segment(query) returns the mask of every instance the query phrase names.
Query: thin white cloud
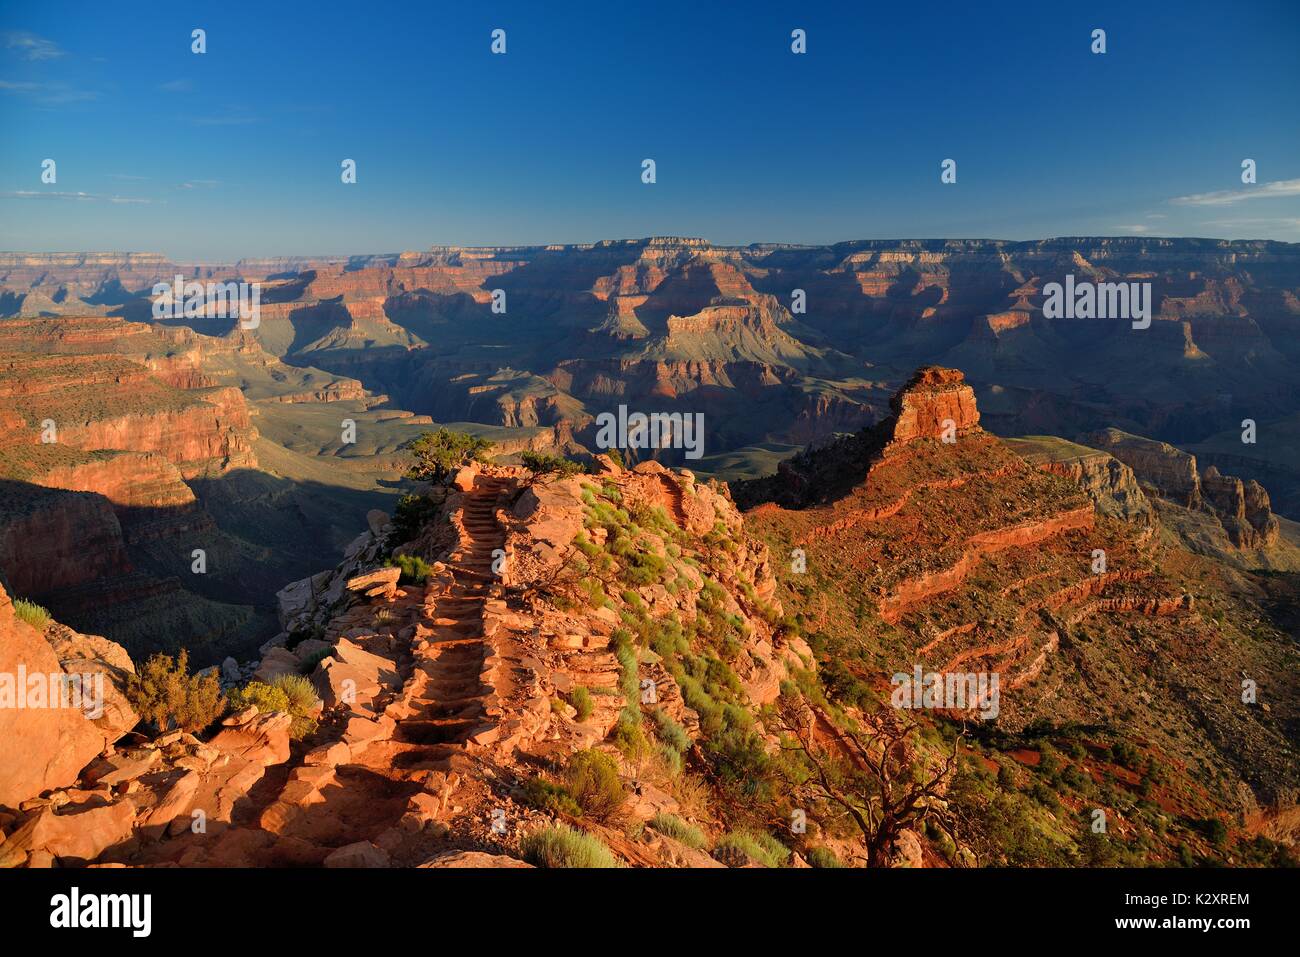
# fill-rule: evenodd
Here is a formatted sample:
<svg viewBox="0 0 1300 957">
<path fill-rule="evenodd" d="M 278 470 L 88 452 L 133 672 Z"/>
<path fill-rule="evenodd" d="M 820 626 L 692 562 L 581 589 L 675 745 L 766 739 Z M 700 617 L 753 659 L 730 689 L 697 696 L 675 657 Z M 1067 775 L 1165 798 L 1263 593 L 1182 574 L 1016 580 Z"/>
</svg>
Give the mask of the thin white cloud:
<svg viewBox="0 0 1300 957">
<path fill-rule="evenodd" d="M 1138 233 L 1144 233 L 1148 231 L 1150 227 L 1139 224 L 1132 225 L 1123 225 L 1116 227 L 1116 229 L 1129 232 Z"/>
<path fill-rule="evenodd" d="M 197 179 L 178 184 L 176 188 L 185 190 L 204 189 L 209 189 L 214 188 L 219 185 L 219 181 L 213 180 L 203 180 Z"/>
<path fill-rule="evenodd" d="M 1275 218 L 1241 218 L 1205 221 L 1201 225 L 1226 228 L 1249 229 L 1300 230 L 1300 217 L 1279 217 Z"/>
<path fill-rule="evenodd" d="M 40 61 L 58 58 L 67 55 L 54 42 L 26 31 L 11 31 L 3 34 L 3 39 L 6 49 L 18 50 L 18 55 L 27 61 Z"/>
<path fill-rule="evenodd" d="M 1300 179 L 1292 179 L 1262 184 L 1241 189 L 1227 190 L 1176 197 L 1169 201 L 1172 205 L 1187 206 L 1216 206 L 1231 205 L 1246 200 L 1274 199 L 1300 196 Z"/>
<path fill-rule="evenodd" d="M 18 190 L 14 191 L 0 192 L 0 198 L 27 200 L 90 202 L 104 201 L 112 204 L 151 205 L 155 201 L 145 198 L 108 196 L 83 192 Z"/>
<path fill-rule="evenodd" d="M 192 88 L 192 81 L 187 78 L 181 78 L 160 84 L 159 89 L 165 92 L 189 92 Z"/>
<path fill-rule="evenodd" d="M 95 100 L 100 96 L 98 92 L 77 89 L 62 83 L 41 83 L 0 80 L 0 91 L 28 98 L 40 105 L 58 105 Z"/>
</svg>

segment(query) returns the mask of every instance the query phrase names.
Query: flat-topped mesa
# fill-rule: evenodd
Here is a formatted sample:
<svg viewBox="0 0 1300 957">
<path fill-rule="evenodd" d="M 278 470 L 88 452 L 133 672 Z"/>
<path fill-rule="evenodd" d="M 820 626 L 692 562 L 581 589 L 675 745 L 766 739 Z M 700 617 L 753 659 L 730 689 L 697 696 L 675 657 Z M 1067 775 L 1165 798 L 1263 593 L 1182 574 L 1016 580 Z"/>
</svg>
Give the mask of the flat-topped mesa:
<svg viewBox="0 0 1300 957">
<path fill-rule="evenodd" d="M 963 374 L 958 370 L 935 366 L 926 366 L 919 369 L 906 384 L 891 398 L 891 407 L 895 414 L 890 441 L 886 453 L 916 439 L 953 437 L 978 430 L 979 415 L 973 390 L 965 381 Z"/>
</svg>

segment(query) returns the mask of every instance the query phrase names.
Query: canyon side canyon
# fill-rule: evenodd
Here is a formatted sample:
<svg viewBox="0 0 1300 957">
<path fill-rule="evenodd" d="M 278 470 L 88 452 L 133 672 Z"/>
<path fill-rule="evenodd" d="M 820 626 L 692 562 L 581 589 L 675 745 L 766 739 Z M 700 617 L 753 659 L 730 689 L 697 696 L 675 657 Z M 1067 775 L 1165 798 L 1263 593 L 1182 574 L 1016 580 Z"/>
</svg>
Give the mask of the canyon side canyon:
<svg viewBox="0 0 1300 957">
<path fill-rule="evenodd" d="M 718 246 L 699 239 L 661 237 L 570 246 L 446 247 L 387 255 L 292 257 L 193 266 L 148 253 L 0 253 L 0 672 L 103 676 L 103 713 L 0 707 L 0 866 L 1037 866 L 1294 863 L 1300 816 L 1300 244 L 1135 238 L 846 242 L 830 246 Z M 1152 321 L 1044 317 L 1046 286 L 1075 281 L 1151 284 Z M 184 654 L 222 708 L 185 727 L 149 711 L 150 658 Z M 702 416 L 702 450 L 601 447 L 599 418 L 620 411 Z M 184 281 L 258 283 L 261 304 L 253 324 L 209 307 L 158 319 L 152 288 Z M 996 675 L 996 715 L 972 700 L 899 708 L 899 675 Z M 432 474 L 412 472 L 422 437 L 442 429 L 483 440 Z M 856 801 L 881 807 L 866 827 L 844 808 Z"/>
</svg>

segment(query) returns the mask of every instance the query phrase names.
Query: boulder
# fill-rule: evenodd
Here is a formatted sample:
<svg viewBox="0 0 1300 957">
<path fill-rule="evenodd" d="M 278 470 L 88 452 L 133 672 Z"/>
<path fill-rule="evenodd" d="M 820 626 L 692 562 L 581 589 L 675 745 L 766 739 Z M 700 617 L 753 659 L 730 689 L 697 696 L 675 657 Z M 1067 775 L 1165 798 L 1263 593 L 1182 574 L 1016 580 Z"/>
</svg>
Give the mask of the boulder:
<svg viewBox="0 0 1300 957">
<path fill-rule="evenodd" d="M 56 653 L 41 633 L 17 618 L 9 595 L 0 586 L 0 740 L 3 744 L 3 758 L 0 762 L 0 805 L 13 807 L 42 792 L 72 784 L 83 767 L 105 748 L 106 734 L 78 708 L 18 708 L 2 702 L 6 695 L 12 697 L 26 690 L 18 687 L 17 677 L 20 670 L 30 679 L 36 677 L 57 682 L 64 672 Z"/>
<path fill-rule="evenodd" d="M 397 585 L 402 571 L 398 566 L 379 568 L 348 578 L 345 585 L 347 590 L 353 592 L 367 592 L 372 589 L 393 587 Z"/>
<path fill-rule="evenodd" d="M 295 653 L 284 648 L 271 648 L 264 656 L 253 676 L 255 680 L 270 684 L 283 675 L 298 674 L 299 668 L 298 658 Z"/>
<path fill-rule="evenodd" d="M 64 672 L 70 675 L 104 675 L 97 686 L 103 690 L 102 707 L 87 715 L 103 733 L 106 743 L 111 743 L 136 726 L 139 720 L 126 696 L 126 689 L 135 669 L 129 654 L 119 645 L 101 636 L 82 634 L 54 621 L 45 630 L 44 636 L 57 657 Z"/>
<path fill-rule="evenodd" d="M 326 856 L 323 863 L 326 868 L 385 868 L 392 865 L 388 853 L 369 841 L 361 841 L 338 848 Z"/>
<path fill-rule="evenodd" d="M 475 851 L 454 850 L 440 853 L 417 867 L 422 868 L 492 869 L 499 868 L 530 868 L 534 866 L 521 860 L 507 856 Z"/>
</svg>

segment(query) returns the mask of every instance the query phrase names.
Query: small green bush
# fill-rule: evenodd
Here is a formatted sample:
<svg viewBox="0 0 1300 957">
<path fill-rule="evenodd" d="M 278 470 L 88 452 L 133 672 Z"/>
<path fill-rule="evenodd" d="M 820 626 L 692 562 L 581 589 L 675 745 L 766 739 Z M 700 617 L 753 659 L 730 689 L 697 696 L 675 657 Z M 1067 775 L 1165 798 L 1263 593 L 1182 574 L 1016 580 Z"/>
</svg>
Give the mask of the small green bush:
<svg viewBox="0 0 1300 957">
<path fill-rule="evenodd" d="M 188 651 L 183 648 L 175 658 L 159 653 L 149 658 L 139 672 L 128 679 L 126 695 L 137 715 L 163 732 L 176 728 L 189 732 L 201 731 L 210 725 L 225 712 L 226 701 L 214 672 L 203 677 L 189 674 Z"/>
<path fill-rule="evenodd" d="M 231 689 L 229 696 L 230 711 L 235 712 L 254 705 L 260 713 L 289 712 L 289 696 L 284 690 L 260 681 L 251 681 L 242 687 Z"/>
<path fill-rule="evenodd" d="M 583 471 L 583 466 L 562 456 L 530 451 L 524 451 L 521 455 L 522 464 L 536 475 L 555 474 L 566 477 L 578 474 Z"/>
<path fill-rule="evenodd" d="M 688 823 L 678 816 L 668 813 L 661 812 L 654 815 L 649 822 L 651 827 L 693 849 L 703 849 L 707 842 L 705 835 L 701 830 Z"/>
<path fill-rule="evenodd" d="M 393 548 L 411 541 L 418 537 L 426 525 L 433 521 L 439 510 L 439 504 L 428 497 L 411 494 L 406 494 L 399 499 L 394 509 L 390 530 L 386 540 L 387 547 Z"/>
<path fill-rule="evenodd" d="M 689 750 L 691 746 L 691 740 L 684 727 L 677 722 L 663 710 L 657 708 L 653 713 L 659 739 L 677 751 L 683 753 Z"/>
<path fill-rule="evenodd" d="M 288 702 L 288 710 L 293 719 L 290 734 L 294 740 L 302 740 L 315 732 L 317 725 L 314 715 L 322 704 L 311 681 L 300 675 L 285 674 L 274 680 L 273 686 L 284 693 Z"/>
<path fill-rule="evenodd" d="M 304 675 L 311 675 L 322 661 L 333 656 L 334 652 L 334 648 L 323 648 L 307 656 L 300 662 L 299 667 L 300 672 Z"/>
<path fill-rule="evenodd" d="M 616 814 L 626 801 L 627 793 L 619 774 L 617 762 L 608 754 L 593 749 L 577 752 L 570 757 L 566 770 L 565 781 L 567 789 L 582 810 L 583 814 L 601 822 L 607 821 Z"/>
<path fill-rule="evenodd" d="M 390 559 L 385 563 L 390 567 L 398 567 L 401 571 L 400 582 L 407 584 L 424 584 L 432 572 L 432 568 L 427 561 L 416 555 L 400 554 Z"/>
<path fill-rule="evenodd" d="M 619 865 L 609 848 L 593 836 L 561 824 L 543 827 L 528 834 L 520 841 L 520 848 L 525 860 L 539 867 L 554 868 L 615 868 Z"/>
<path fill-rule="evenodd" d="M 232 690 L 229 697 L 231 710 L 236 711 L 255 705 L 260 713 L 285 712 L 292 718 L 290 735 L 293 740 L 302 740 L 316 731 L 317 723 L 312 712 L 319 706 L 320 702 L 310 681 L 301 675 L 283 675 L 270 684 L 253 680 L 243 687 Z"/>
<path fill-rule="evenodd" d="M 524 798 L 532 806 L 545 811 L 576 817 L 582 816 L 582 809 L 564 786 L 540 777 L 534 777 L 524 783 Z"/>
</svg>

